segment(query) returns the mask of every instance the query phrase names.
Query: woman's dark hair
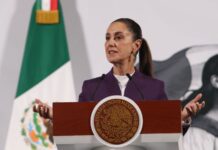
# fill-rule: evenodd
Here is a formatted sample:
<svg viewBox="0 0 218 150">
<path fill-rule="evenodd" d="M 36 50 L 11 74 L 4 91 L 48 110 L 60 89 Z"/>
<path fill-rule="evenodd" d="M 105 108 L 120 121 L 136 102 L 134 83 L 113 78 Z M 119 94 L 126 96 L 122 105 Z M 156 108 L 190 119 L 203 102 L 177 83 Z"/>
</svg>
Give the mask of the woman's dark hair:
<svg viewBox="0 0 218 150">
<path fill-rule="evenodd" d="M 210 79 L 212 75 L 218 75 L 218 55 L 215 55 L 212 57 L 207 61 L 203 70 L 202 77 L 202 81 L 204 86 L 208 86 L 206 85 L 210 84 Z"/>
<path fill-rule="evenodd" d="M 141 46 L 138 51 L 139 51 L 139 71 L 143 73 L 148 76 L 152 77 L 153 76 L 152 69 L 152 58 L 149 46 L 148 47 L 147 41 L 143 38 L 142 33 L 141 27 L 140 27 L 138 23 L 137 24 L 134 20 L 127 18 L 120 18 L 112 22 L 120 22 L 125 24 L 129 30 L 129 31 L 133 33 L 133 39 L 134 41 L 140 39 L 142 40 L 142 42 Z"/>
</svg>

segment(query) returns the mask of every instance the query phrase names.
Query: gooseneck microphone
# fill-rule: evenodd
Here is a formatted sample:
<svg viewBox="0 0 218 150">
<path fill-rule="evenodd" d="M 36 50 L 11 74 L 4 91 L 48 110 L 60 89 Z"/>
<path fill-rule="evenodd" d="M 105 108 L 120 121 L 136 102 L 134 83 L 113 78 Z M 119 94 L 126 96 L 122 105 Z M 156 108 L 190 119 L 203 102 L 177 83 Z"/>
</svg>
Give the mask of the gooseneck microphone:
<svg viewBox="0 0 218 150">
<path fill-rule="evenodd" d="M 132 81 L 132 77 L 128 72 L 126 75 L 133 84 L 137 90 L 143 101 L 144 99 L 144 95 L 143 94 L 134 81 L 133 79 Z"/>
<path fill-rule="evenodd" d="M 94 97 L 100 85 L 104 79 L 105 78 L 105 74 L 101 74 L 103 75 L 100 77 L 100 81 L 98 82 L 96 87 L 91 97 L 91 100 L 94 100 Z"/>
</svg>

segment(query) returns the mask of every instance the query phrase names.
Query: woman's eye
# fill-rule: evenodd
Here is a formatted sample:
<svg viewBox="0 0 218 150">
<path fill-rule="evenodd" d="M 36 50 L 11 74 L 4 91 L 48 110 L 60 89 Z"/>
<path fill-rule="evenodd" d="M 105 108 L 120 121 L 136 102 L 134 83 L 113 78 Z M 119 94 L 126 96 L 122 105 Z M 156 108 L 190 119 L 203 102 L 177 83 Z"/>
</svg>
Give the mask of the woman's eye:
<svg viewBox="0 0 218 150">
<path fill-rule="evenodd" d="M 122 36 L 117 36 L 116 35 L 115 40 L 119 40 L 122 39 Z"/>
<path fill-rule="evenodd" d="M 110 38 L 111 37 L 108 37 L 104 38 L 108 41 Z"/>
</svg>

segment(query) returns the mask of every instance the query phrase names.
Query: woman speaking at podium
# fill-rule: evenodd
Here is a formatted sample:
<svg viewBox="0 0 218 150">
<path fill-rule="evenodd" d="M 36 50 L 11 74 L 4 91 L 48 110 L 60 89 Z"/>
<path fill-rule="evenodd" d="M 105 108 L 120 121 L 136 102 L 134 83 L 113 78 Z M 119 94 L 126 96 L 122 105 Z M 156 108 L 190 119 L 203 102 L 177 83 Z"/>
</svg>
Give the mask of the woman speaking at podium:
<svg viewBox="0 0 218 150">
<path fill-rule="evenodd" d="M 115 95 L 122 95 L 128 97 L 133 100 L 166 100 L 167 98 L 164 89 L 164 84 L 163 82 L 152 77 L 152 59 L 149 47 L 146 41 L 142 35 L 142 31 L 139 25 L 134 21 L 128 18 L 121 18 L 112 22 L 109 26 L 106 33 L 105 42 L 105 50 L 106 56 L 109 62 L 113 65 L 112 69 L 108 73 L 96 78 L 84 81 L 81 93 L 79 97 L 79 101 L 98 101 L 108 96 Z M 181 114 L 182 121 L 186 121 L 190 116 L 195 114 L 204 107 L 205 102 L 199 103 L 199 101 L 203 95 L 199 94 L 182 109 Z M 38 107 L 34 106 L 34 111 L 39 113 L 44 118 L 52 119 L 53 115 L 51 107 L 40 101 L 36 99 L 36 103 L 38 103 Z M 138 55 L 139 57 L 139 69 L 136 69 L 135 62 Z"/>
</svg>

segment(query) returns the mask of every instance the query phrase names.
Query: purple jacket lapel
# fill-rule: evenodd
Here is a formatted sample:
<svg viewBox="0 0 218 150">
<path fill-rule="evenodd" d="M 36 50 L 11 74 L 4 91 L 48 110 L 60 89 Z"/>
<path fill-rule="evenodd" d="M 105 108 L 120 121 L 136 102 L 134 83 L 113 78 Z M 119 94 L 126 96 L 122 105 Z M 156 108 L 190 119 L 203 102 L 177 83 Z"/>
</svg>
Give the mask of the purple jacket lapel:
<svg viewBox="0 0 218 150">
<path fill-rule="evenodd" d="M 140 80 L 142 79 L 142 76 L 140 72 L 136 69 L 134 74 L 133 74 L 132 78 L 127 84 L 124 95 L 127 97 L 128 97 L 134 100 L 141 100 L 145 99 L 142 97 L 144 97 L 141 90 L 140 85 L 142 84 Z"/>
<path fill-rule="evenodd" d="M 119 87 L 117 79 L 115 78 L 113 74 L 113 70 L 111 68 L 111 71 L 106 74 L 105 79 L 105 85 L 107 88 L 109 97 L 111 95 L 121 95 L 121 91 Z"/>
</svg>

